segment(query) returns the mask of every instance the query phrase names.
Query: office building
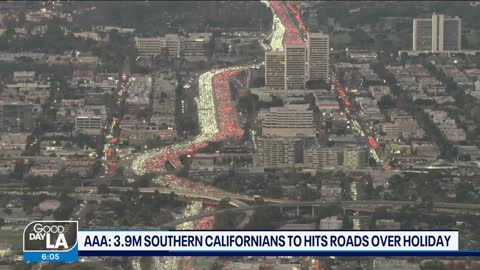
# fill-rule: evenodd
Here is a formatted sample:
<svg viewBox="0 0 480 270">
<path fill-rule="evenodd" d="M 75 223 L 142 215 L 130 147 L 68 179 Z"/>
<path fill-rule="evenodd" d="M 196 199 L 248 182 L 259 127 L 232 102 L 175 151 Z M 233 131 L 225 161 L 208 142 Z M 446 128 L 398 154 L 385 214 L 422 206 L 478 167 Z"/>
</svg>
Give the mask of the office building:
<svg viewBox="0 0 480 270">
<path fill-rule="evenodd" d="M 182 47 L 181 52 L 186 61 L 192 62 L 203 61 L 208 61 L 208 44 L 211 38 L 211 33 L 192 33 L 187 37 L 182 39 Z"/>
<path fill-rule="evenodd" d="M 343 165 L 345 168 L 354 169 L 365 167 L 367 164 L 367 151 L 364 149 L 360 147 L 355 146 L 351 146 L 349 147 L 345 147 L 343 150 Z"/>
<path fill-rule="evenodd" d="M 166 47 L 168 55 L 171 58 L 177 58 L 180 56 L 181 42 L 180 36 L 177 34 L 166 34 L 164 38 L 165 41 L 164 46 Z"/>
<path fill-rule="evenodd" d="M 151 56 L 160 55 L 162 52 L 163 48 L 165 48 L 165 39 L 161 37 L 145 38 L 141 38 L 135 37 L 135 47 L 137 50 L 140 56 Z"/>
<path fill-rule="evenodd" d="M 166 52 L 169 58 L 175 59 L 176 58 L 183 57 L 188 61 L 192 62 L 197 61 L 207 61 L 207 48 L 211 38 L 212 33 L 191 33 L 187 36 L 181 36 L 177 34 L 167 34 L 163 37 L 143 38 L 135 37 L 135 46 L 140 56 L 155 56 Z"/>
<path fill-rule="evenodd" d="M 296 164 L 302 162 L 303 156 L 303 150 L 304 140 L 301 138 L 286 138 L 270 136 L 257 137 L 257 151 L 254 158 L 255 166 L 267 168 L 292 168 Z"/>
<path fill-rule="evenodd" d="M 345 168 L 353 169 L 365 167 L 367 163 L 367 152 L 364 148 L 353 145 L 336 146 L 330 147 L 322 146 L 318 145 L 314 145 L 304 150 L 304 163 L 305 167 L 315 169 L 333 169 L 339 166 L 343 166 Z"/>
<path fill-rule="evenodd" d="M 326 147 L 318 145 L 315 145 L 311 147 L 304 150 L 304 163 L 307 168 L 318 169 L 325 168 L 325 169 L 329 168 L 332 169 L 336 167 L 341 164 L 342 156 L 342 147 Z"/>
<path fill-rule="evenodd" d="M 286 86 L 285 85 L 285 53 L 282 51 L 265 51 L 265 85 L 272 89 L 284 90 Z"/>
<path fill-rule="evenodd" d="M 75 132 L 90 135 L 101 135 L 103 128 L 105 124 L 105 119 L 106 113 L 105 106 L 87 106 L 81 109 L 75 118 Z"/>
<path fill-rule="evenodd" d="M 340 179 L 330 178 L 324 178 L 326 179 L 322 179 L 320 191 L 321 195 L 321 199 L 324 201 L 336 201 L 341 200 L 342 196 L 342 190 L 341 183 Z M 321 229 L 321 224 L 320 227 Z"/>
<path fill-rule="evenodd" d="M 462 31 L 461 20 L 457 15 L 457 17 L 451 18 L 445 18 L 444 20 L 444 24 L 443 29 L 444 27 L 443 42 L 443 48 L 440 50 L 450 51 L 461 50 L 461 35 Z"/>
<path fill-rule="evenodd" d="M 169 58 L 177 58 L 180 56 L 180 52 L 182 44 L 180 36 L 177 34 L 167 34 L 163 37 L 143 38 L 135 37 L 135 46 L 140 56 L 154 56 L 162 54 L 162 52 L 166 51 Z"/>
<path fill-rule="evenodd" d="M 305 85 L 306 79 L 305 77 L 306 73 L 306 49 L 304 45 L 300 45 L 286 44 L 285 48 L 285 85 L 287 89 L 305 89 Z"/>
<path fill-rule="evenodd" d="M 308 80 L 328 80 L 329 54 L 329 35 L 321 33 L 309 33 L 308 48 Z"/>
<path fill-rule="evenodd" d="M 27 132 L 32 130 L 33 126 L 32 116 L 33 104 L 29 103 L 11 102 L 4 102 L 0 101 L 0 131 L 11 132 Z"/>
<path fill-rule="evenodd" d="M 433 52 L 450 51 L 454 51 L 461 50 L 461 19 L 458 17 L 446 17 L 442 14 L 436 14 L 434 13 L 430 19 L 424 18 L 418 18 L 413 20 L 413 51 L 429 51 Z"/>
<path fill-rule="evenodd" d="M 175 91 L 177 87 L 177 80 L 164 76 L 158 76 L 153 79 L 153 84 L 152 88 L 153 92 L 153 97 L 151 111 L 152 109 L 152 115 L 150 119 L 150 124 L 155 125 L 164 129 L 174 130 L 176 126 L 175 109 L 176 94 Z"/>
<path fill-rule="evenodd" d="M 35 72 L 33 71 L 17 71 L 13 72 L 13 81 L 16 82 L 31 82 L 35 80 Z"/>
<path fill-rule="evenodd" d="M 315 137 L 316 131 L 314 124 L 314 119 L 313 110 L 310 110 L 308 104 L 288 104 L 283 107 L 273 107 L 262 113 L 260 116 L 262 124 L 262 135 L 266 136 L 270 135 L 284 137 Z"/>
</svg>

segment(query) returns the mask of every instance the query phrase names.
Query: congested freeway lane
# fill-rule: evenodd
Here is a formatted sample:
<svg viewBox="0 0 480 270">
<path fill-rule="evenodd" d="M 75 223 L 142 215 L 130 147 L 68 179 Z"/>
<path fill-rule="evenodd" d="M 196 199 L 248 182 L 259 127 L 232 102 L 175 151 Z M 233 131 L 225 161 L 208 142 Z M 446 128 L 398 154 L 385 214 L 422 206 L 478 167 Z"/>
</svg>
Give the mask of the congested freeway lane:
<svg viewBox="0 0 480 270">
<path fill-rule="evenodd" d="M 181 156 L 191 154 L 196 152 L 200 149 L 204 148 L 211 142 L 223 141 L 230 139 L 237 140 L 243 136 L 243 131 L 238 125 L 234 111 L 229 89 L 228 78 L 249 67 L 233 67 L 213 70 L 202 74 L 199 79 L 199 95 L 196 99 L 197 104 L 200 129 L 200 134 L 194 138 L 172 145 L 147 151 L 136 158 L 132 163 L 132 169 L 135 174 L 140 175 L 148 173 L 166 173 L 165 164 L 168 161 L 177 160 Z"/>
<path fill-rule="evenodd" d="M 197 152 L 198 150 L 206 147 L 208 143 L 227 140 L 237 140 L 243 136 L 243 130 L 238 126 L 229 88 L 228 79 L 236 74 L 253 66 L 234 67 L 214 69 L 203 74 L 199 77 L 199 95 L 196 99 L 200 130 L 200 134 L 194 138 L 172 145 L 147 151 L 133 158 L 131 169 L 137 175 L 143 175 L 149 173 L 160 174 L 154 181 L 158 184 L 168 187 L 184 189 L 197 192 L 218 192 L 214 189 L 209 190 L 205 187 L 199 187 L 190 180 L 170 175 L 164 166 L 168 162 L 178 165 L 179 157 Z M 261 1 L 273 11 L 274 23 L 270 48 L 282 51 L 284 43 L 292 44 L 299 43 L 303 45 L 304 41 L 299 29 L 305 30 L 298 13 L 291 3 L 286 4 L 275 1 Z M 293 18 L 297 18 L 298 28 Z"/>
<path fill-rule="evenodd" d="M 230 140 L 237 140 L 243 136 L 243 131 L 238 125 L 229 87 L 228 79 L 241 72 L 257 65 L 235 67 L 214 69 L 203 74 L 199 77 L 199 95 L 195 100 L 197 105 L 200 130 L 200 134 L 192 139 L 168 146 L 149 150 L 137 156 L 132 156 L 131 168 L 134 174 L 141 175 L 152 173 L 159 175 L 152 182 L 176 193 L 197 198 L 218 200 L 227 197 L 232 199 L 231 204 L 238 206 L 246 206 L 243 202 L 236 199 L 252 200 L 252 197 L 233 194 L 186 179 L 169 173 L 164 165 L 168 162 L 178 165 L 178 161 L 181 156 L 192 154 L 205 147 L 211 142 Z M 274 22 L 271 37 L 270 49 L 277 50 L 283 50 L 285 44 L 304 44 L 305 29 L 298 12 L 290 2 L 288 6 L 283 3 L 272 1 L 261 1 L 272 10 Z M 298 28 L 295 24 L 294 18 L 297 18 Z M 304 31 L 303 35 L 299 32 L 299 28 Z"/>
</svg>

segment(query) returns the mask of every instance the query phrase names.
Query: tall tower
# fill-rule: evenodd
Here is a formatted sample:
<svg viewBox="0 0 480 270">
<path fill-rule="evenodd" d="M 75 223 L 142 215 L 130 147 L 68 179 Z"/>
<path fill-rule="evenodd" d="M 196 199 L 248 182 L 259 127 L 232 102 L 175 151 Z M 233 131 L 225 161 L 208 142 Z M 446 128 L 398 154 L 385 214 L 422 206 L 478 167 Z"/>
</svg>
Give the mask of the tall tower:
<svg viewBox="0 0 480 270">
<path fill-rule="evenodd" d="M 461 38 L 462 28 L 461 23 L 462 25 L 461 19 L 457 16 L 455 17 L 448 17 L 444 19 L 444 23 L 443 27 L 444 31 L 442 36 L 443 42 L 442 41 L 443 50 L 461 50 Z"/>
<path fill-rule="evenodd" d="M 432 51 L 432 40 L 433 42 L 432 33 L 432 19 L 413 19 L 413 51 Z"/>
<path fill-rule="evenodd" d="M 286 63 L 285 68 L 285 84 L 287 89 L 304 89 L 306 80 L 305 81 L 306 69 L 306 49 L 304 45 L 290 44 L 286 44 L 285 49 L 285 59 Z"/>
<path fill-rule="evenodd" d="M 441 51 L 450 51 L 461 50 L 461 19 L 458 17 L 446 17 L 442 14 L 436 14 L 434 13 L 430 19 L 413 19 L 413 51 L 430 51 L 434 52 Z"/>
<path fill-rule="evenodd" d="M 308 80 L 328 80 L 329 56 L 329 35 L 321 33 L 309 33 L 308 44 Z"/>
<path fill-rule="evenodd" d="M 265 85 L 273 89 L 285 90 L 285 53 L 282 51 L 265 51 Z"/>
<path fill-rule="evenodd" d="M 439 50 L 439 45 L 443 39 L 443 21 L 444 17 L 443 15 L 439 15 L 433 14 L 431 20 L 432 24 L 431 45 L 432 49 L 430 50 L 434 52 Z"/>
</svg>

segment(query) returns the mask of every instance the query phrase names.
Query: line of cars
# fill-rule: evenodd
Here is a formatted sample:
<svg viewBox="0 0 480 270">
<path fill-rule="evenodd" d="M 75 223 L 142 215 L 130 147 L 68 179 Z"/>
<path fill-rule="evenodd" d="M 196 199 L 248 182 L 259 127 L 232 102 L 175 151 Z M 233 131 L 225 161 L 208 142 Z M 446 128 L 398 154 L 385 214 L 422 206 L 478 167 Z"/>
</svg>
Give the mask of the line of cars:
<svg viewBox="0 0 480 270">
<path fill-rule="evenodd" d="M 105 162 L 104 164 L 106 171 L 106 175 L 112 175 L 114 170 L 118 166 L 117 159 L 117 154 L 120 132 L 120 122 L 121 120 L 117 111 L 113 114 L 112 119 L 109 129 L 107 125 L 106 130 L 109 134 L 106 136 L 107 142 L 104 146 L 104 154 L 103 158 Z M 128 95 L 128 76 L 125 74 L 123 74 L 119 83 L 118 93 L 117 99 L 117 103 L 119 107 L 123 106 L 125 100 Z"/>
<path fill-rule="evenodd" d="M 238 139 L 243 135 L 243 131 L 238 125 L 234 111 L 228 84 L 228 79 L 246 68 L 244 67 L 234 67 L 230 68 L 222 68 L 206 72 L 199 77 L 199 95 L 196 99 L 200 129 L 200 134 L 191 140 L 187 140 L 171 145 L 165 147 L 152 149 L 143 153 L 135 158 L 132 163 L 132 169 L 135 174 L 140 175 L 148 173 L 156 173 L 163 174 L 168 173 L 165 167 L 167 161 L 175 161 L 181 156 L 191 154 L 196 152 L 200 149 L 204 148 L 211 142 L 221 141 L 229 139 Z"/>
<path fill-rule="evenodd" d="M 357 120 L 357 115 L 355 112 L 353 107 L 345 93 L 344 88 L 336 76 L 338 70 L 332 74 L 332 80 L 334 84 L 334 88 L 337 92 L 340 98 L 343 102 L 345 110 L 345 114 L 350 118 L 350 121 L 352 121 L 354 130 L 363 137 L 363 136 L 367 136 L 370 149 L 369 151 L 373 159 L 378 163 L 382 165 L 385 170 L 389 171 L 392 169 L 388 162 L 381 159 L 378 154 L 377 150 L 378 144 L 375 138 L 371 135 L 367 129 L 361 126 Z"/>
</svg>

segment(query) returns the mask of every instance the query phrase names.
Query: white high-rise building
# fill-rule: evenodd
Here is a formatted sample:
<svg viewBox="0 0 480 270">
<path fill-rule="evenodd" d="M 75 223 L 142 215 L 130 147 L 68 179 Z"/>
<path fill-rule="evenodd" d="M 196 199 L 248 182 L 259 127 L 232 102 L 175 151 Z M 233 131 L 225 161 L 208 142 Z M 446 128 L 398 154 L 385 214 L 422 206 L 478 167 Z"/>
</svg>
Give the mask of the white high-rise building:
<svg viewBox="0 0 480 270">
<path fill-rule="evenodd" d="M 285 49 L 285 59 L 286 63 L 285 68 L 285 84 L 287 89 L 304 89 L 306 80 L 305 76 L 306 74 L 306 49 L 304 45 L 300 45 L 286 44 Z"/>
<path fill-rule="evenodd" d="M 329 35 L 321 33 L 309 33 L 308 48 L 308 80 L 328 80 L 329 54 Z"/>
<path fill-rule="evenodd" d="M 282 51 L 265 51 L 265 85 L 273 89 L 285 90 L 285 53 Z"/>
<path fill-rule="evenodd" d="M 442 14 L 436 14 L 434 13 L 431 19 L 422 19 L 418 18 L 413 20 L 413 51 L 429 51 L 433 52 L 444 51 L 452 51 L 461 50 L 461 19 L 458 17 L 446 17 Z"/>
</svg>

